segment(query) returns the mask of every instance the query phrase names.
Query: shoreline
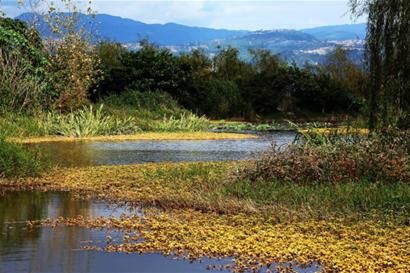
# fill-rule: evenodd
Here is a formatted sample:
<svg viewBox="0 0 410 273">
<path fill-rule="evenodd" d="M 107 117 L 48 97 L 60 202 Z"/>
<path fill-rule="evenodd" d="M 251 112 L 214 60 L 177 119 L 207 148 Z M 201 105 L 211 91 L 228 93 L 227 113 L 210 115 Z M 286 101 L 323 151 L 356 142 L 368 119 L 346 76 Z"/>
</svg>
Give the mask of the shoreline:
<svg viewBox="0 0 410 273">
<path fill-rule="evenodd" d="M 123 141 L 156 141 L 179 140 L 231 140 L 254 139 L 259 138 L 259 136 L 252 134 L 208 132 L 147 132 L 131 135 L 113 135 L 101 136 L 79 137 L 55 136 L 29 137 L 11 137 L 7 138 L 8 141 L 20 144 L 36 144 L 43 143 L 66 142 L 75 142 L 102 141 L 106 142 Z"/>
</svg>

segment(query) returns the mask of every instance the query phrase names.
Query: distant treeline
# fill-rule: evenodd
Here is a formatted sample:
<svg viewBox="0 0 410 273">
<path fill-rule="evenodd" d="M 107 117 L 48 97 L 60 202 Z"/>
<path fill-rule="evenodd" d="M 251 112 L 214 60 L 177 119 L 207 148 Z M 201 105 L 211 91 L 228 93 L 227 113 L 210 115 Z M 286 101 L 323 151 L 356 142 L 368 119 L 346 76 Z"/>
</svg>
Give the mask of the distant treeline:
<svg viewBox="0 0 410 273">
<path fill-rule="evenodd" d="M 245 61 L 240 58 L 238 50 L 230 47 L 221 49 L 212 59 L 201 50 L 195 50 L 188 54 L 176 55 L 167 49 L 157 47 L 147 41 L 142 41 L 140 49 L 134 52 L 117 43 L 105 42 L 95 45 L 86 42 L 81 35 L 74 32 L 65 32 L 61 38 L 47 43 L 42 42 L 37 32 L 18 20 L 0 18 L 0 69 L 2 80 L 0 86 L 0 107 L 14 111 L 31 112 L 35 109 L 69 111 L 93 101 L 98 102 L 113 94 L 126 95 L 129 90 L 144 92 L 167 92 L 183 106 L 195 112 L 213 118 L 240 118 L 253 119 L 258 116 L 269 117 L 281 115 L 358 114 L 362 111 L 366 100 L 366 73 L 350 61 L 345 50 L 338 48 L 329 56 L 325 65 L 307 65 L 300 67 L 295 64 L 289 64 L 270 52 L 259 49 L 250 49 L 251 61 Z"/>
<path fill-rule="evenodd" d="M 92 100 L 96 101 L 113 93 L 121 93 L 128 89 L 146 92 L 164 91 L 169 93 L 185 107 L 197 113 L 220 118 L 239 117 L 252 118 L 256 115 L 267 116 L 281 114 L 294 114 L 313 113 L 328 114 L 333 113 L 358 114 L 364 105 L 366 77 L 365 72 L 348 59 L 347 52 L 340 48 L 336 49 L 328 58 L 326 66 L 308 65 L 301 67 L 290 65 L 268 51 L 259 49 L 250 49 L 251 61 L 247 62 L 240 59 L 238 50 L 230 47 L 222 49 L 211 59 L 203 50 L 195 50 L 188 54 L 174 55 L 167 49 L 157 47 L 144 40 L 139 51 L 131 51 L 116 43 L 104 42 L 95 47 L 105 76 L 91 95 Z"/>
</svg>

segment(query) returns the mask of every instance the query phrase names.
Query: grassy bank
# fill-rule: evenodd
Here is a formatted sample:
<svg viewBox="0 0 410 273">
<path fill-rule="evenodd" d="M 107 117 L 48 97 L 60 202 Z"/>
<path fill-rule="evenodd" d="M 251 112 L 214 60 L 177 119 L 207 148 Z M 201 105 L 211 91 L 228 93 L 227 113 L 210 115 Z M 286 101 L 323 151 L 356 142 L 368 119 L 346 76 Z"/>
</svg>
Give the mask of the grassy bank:
<svg viewBox="0 0 410 273">
<path fill-rule="evenodd" d="M 194 132 L 207 131 L 211 129 L 210 122 L 207 118 L 198 116 L 180 107 L 176 101 L 168 94 L 159 92 L 153 93 L 142 93 L 134 91 L 130 91 L 120 96 L 116 95 L 112 95 L 100 103 L 96 104 L 92 104 L 71 112 L 59 112 L 55 111 L 43 112 L 39 112 L 31 115 L 25 114 L 7 113 L 0 115 L 0 130 L 5 135 L 13 137 L 63 136 L 68 137 L 87 137 L 121 135 L 130 135 L 142 132 Z"/>
<path fill-rule="evenodd" d="M 326 272 L 395 272 L 407 272 L 410 267 L 408 247 L 410 228 L 407 221 L 410 216 L 410 185 L 406 183 L 356 183 L 315 185 L 309 184 L 297 186 L 286 183 L 269 184 L 259 187 L 243 184 L 231 177 L 248 163 L 216 162 L 212 163 L 170 163 L 126 166 L 105 166 L 55 170 L 40 177 L 1 183 L 0 188 L 4 190 L 21 190 L 26 189 L 71 191 L 85 198 L 100 198 L 118 203 L 140 204 L 145 207 L 145 217 L 135 216 L 116 218 L 85 219 L 81 218 L 59 219 L 51 223 L 47 221 L 42 224 L 65 224 L 99 228 L 118 229 L 128 232 L 123 243 L 109 244 L 105 250 L 124 252 L 158 252 L 192 258 L 199 258 L 204 256 L 219 257 L 234 256 L 235 260 L 231 266 L 234 271 L 254 270 L 272 263 L 294 261 L 304 264 L 319 263 Z M 153 206 L 160 209 L 148 209 Z"/>
<path fill-rule="evenodd" d="M 360 181 L 347 183 L 305 184 L 297 185 L 287 182 L 256 183 L 231 178 L 248 163 L 244 162 L 215 162 L 213 163 L 163 163 L 123 166 L 103 166 L 55 170 L 37 178 L 26 179 L 22 181 L 2 183 L 3 189 L 24 188 L 37 188 L 43 190 L 67 190 L 81 193 L 92 194 L 101 198 L 114 201 L 124 201 L 146 205 L 155 205 L 165 208 L 186 208 L 212 212 L 229 213 L 248 213 L 269 214 L 274 212 L 278 222 L 311 219 L 332 219 L 336 217 L 358 219 L 395 220 L 399 223 L 404 223 L 410 216 L 410 185 L 404 182 L 398 183 Z"/>
</svg>

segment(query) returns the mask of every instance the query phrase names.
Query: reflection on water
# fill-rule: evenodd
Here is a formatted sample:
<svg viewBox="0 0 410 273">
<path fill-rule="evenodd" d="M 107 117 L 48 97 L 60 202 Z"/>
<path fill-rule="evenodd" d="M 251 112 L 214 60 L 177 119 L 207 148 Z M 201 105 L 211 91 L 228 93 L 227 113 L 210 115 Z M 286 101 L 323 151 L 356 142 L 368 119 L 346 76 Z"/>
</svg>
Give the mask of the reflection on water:
<svg viewBox="0 0 410 273">
<path fill-rule="evenodd" d="M 80 247 L 92 244 L 101 247 L 105 246 L 107 232 L 99 229 L 89 229 L 77 227 L 38 227 L 27 229 L 25 221 L 48 218 L 55 218 L 60 216 L 69 217 L 80 215 L 89 218 L 112 215 L 117 217 L 123 213 L 137 214 L 142 212 L 137 209 L 116 208 L 102 202 L 85 201 L 72 199 L 68 193 L 50 193 L 21 192 L 17 193 L 10 193 L 0 197 L 0 272 L 4 273 L 43 272 L 82 272 L 86 273 L 99 272 L 120 272 L 153 273 L 175 272 L 186 273 L 227 272 L 219 270 L 207 270 L 208 265 L 223 265 L 229 263 L 231 259 L 212 260 L 206 258 L 199 262 L 191 262 L 184 260 L 176 260 L 172 257 L 166 257 L 159 254 L 141 254 L 109 253 L 103 252 L 82 250 Z M 294 269 L 298 272 L 310 273 L 318 271 L 320 267 L 314 266 L 307 268 L 302 268 L 295 266 Z M 114 240 L 121 241 L 121 233 L 111 231 L 110 235 Z"/>
<path fill-rule="evenodd" d="M 59 227 L 55 228 L 43 227 L 27 229 L 25 221 L 62 216 L 68 217 L 79 215 L 90 218 L 113 215 L 118 216 L 122 213 L 139 213 L 128 209 L 111 207 L 104 203 L 78 200 L 71 199 L 68 193 L 43 193 L 22 192 L 8 194 L 0 197 L 0 272 L 16 273 L 21 272 L 138 272 L 142 273 L 151 272 L 210 272 L 205 268 L 210 264 L 221 264 L 227 261 L 205 260 L 201 263 L 192 263 L 182 260 L 175 260 L 171 257 L 167 257 L 157 254 L 148 254 L 140 255 L 136 254 L 114 253 L 81 250 L 82 246 L 89 244 L 90 239 L 93 245 L 104 246 L 106 238 L 106 231 L 74 227 Z M 120 234 L 111 233 L 112 238 L 121 238 Z"/>
<path fill-rule="evenodd" d="M 263 151 L 269 148 L 274 140 L 278 146 L 286 145 L 293 141 L 295 137 L 295 132 L 276 132 L 278 133 L 265 134 L 257 139 L 229 140 L 183 141 L 133 141 L 111 142 L 82 142 L 60 143 L 46 143 L 31 145 L 39 149 L 54 162 L 62 166 L 114 165 L 130 164 L 150 162 L 171 162 L 194 161 L 210 161 L 237 160 L 249 158 L 256 153 Z"/>
</svg>

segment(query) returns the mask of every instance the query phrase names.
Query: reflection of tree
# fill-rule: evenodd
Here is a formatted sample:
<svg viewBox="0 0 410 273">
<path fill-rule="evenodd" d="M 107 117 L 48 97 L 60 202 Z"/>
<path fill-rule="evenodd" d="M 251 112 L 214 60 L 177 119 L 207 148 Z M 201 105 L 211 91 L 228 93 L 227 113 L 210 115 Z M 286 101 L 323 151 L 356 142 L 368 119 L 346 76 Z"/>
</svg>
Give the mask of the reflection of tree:
<svg viewBox="0 0 410 273">
<path fill-rule="evenodd" d="M 71 217 L 82 214 L 85 217 L 92 217 L 92 210 L 89 201 L 82 201 L 71 199 L 69 194 L 61 193 L 22 192 L 7 194 L 0 199 L 0 271 L 2 271 L 2 258 L 6 255 L 19 255 L 11 258 L 17 258 L 21 261 L 14 262 L 20 264 L 17 266 L 25 271 L 43 271 L 84 272 L 88 271 L 91 253 L 82 251 L 72 251 L 80 248 L 81 241 L 90 239 L 90 230 L 74 227 L 60 227 L 54 228 L 46 227 L 27 229 L 25 221 L 30 220 L 60 217 L 58 216 Z M 19 224 L 6 224 L 4 223 L 14 223 L 19 222 Z"/>
<path fill-rule="evenodd" d="M 36 240 L 40 235 L 40 230 L 36 229 L 30 230 L 26 229 L 26 220 L 32 220 L 45 218 L 47 216 L 47 212 L 49 200 L 49 195 L 43 193 L 27 192 L 21 192 L 19 193 L 7 194 L 4 196 L 0 197 L 0 255 L 4 255 L 11 246 L 16 247 L 20 247 L 29 240 Z"/>
<path fill-rule="evenodd" d="M 27 146 L 38 150 L 47 158 L 52 162 L 59 165 L 64 166 L 87 166 L 91 165 L 95 159 L 96 150 L 91 147 L 86 143 L 82 142 L 59 142 L 57 143 L 44 143 L 33 145 L 29 145 Z"/>
</svg>

